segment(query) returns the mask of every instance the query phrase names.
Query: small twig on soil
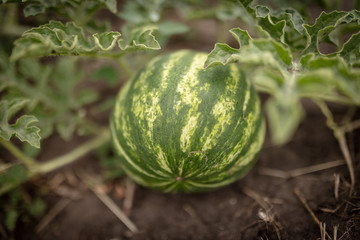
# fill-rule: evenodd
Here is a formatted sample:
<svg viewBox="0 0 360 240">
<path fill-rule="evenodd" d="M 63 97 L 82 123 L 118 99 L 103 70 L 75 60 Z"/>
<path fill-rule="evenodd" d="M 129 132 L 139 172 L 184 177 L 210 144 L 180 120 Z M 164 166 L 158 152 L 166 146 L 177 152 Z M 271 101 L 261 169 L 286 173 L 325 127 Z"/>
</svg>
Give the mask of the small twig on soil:
<svg viewBox="0 0 360 240">
<path fill-rule="evenodd" d="M 268 211 L 271 211 L 271 207 L 269 203 L 265 200 L 264 199 L 264 198 L 254 191 L 248 188 L 243 188 L 243 192 L 249 197 L 256 201 L 262 208 Z"/>
<path fill-rule="evenodd" d="M 135 195 L 136 186 L 134 182 L 129 178 L 127 177 L 125 180 L 125 198 L 123 203 L 123 207 L 124 211 L 128 217 L 130 215 L 133 204 L 134 195 Z"/>
<path fill-rule="evenodd" d="M 341 204 L 334 209 L 322 208 L 318 208 L 322 211 L 328 213 L 332 213 L 332 214 L 336 212 L 343 206 L 345 202 L 342 202 Z"/>
<path fill-rule="evenodd" d="M 320 222 L 319 228 L 320 227 L 321 240 L 326 240 L 326 223 Z"/>
<path fill-rule="evenodd" d="M 351 239 L 351 237 L 349 233 L 350 233 L 352 228 L 356 226 L 354 225 L 351 226 L 346 228 L 346 230 L 338 240 L 340 240 L 346 236 L 348 237 L 345 239 Z"/>
<path fill-rule="evenodd" d="M 339 174 L 335 174 L 334 177 L 335 177 L 334 186 L 334 196 L 337 201 L 339 197 L 339 192 L 340 180 L 340 176 Z"/>
<path fill-rule="evenodd" d="M 300 168 L 289 171 L 284 171 L 276 169 L 266 168 L 261 168 L 259 171 L 261 174 L 269 176 L 282 178 L 285 179 L 294 178 L 303 175 L 332 168 L 346 164 L 344 160 L 335 160 L 337 161 L 332 161 L 330 162 L 313 165 L 308 167 Z"/>
<path fill-rule="evenodd" d="M 64 182 L 65 178 L 62 172 L 60 173 L 58 173 L 53 177 L 49 180 L 47 181 L 47 185 L 48 184 L 50 188 L 55 189 L 59 186 Z"/>
<path fill-rule="evenodd" d="M 69 172 L 69 170 L 64 172 L 64 176 L 66 180 L 66 182 L 70 185 L 74 187 L 78 186 L 79 182 L 79 180 L 75 177 L 74 172 L 70 170 Z"/>
<path fill-rule="evenodd" d="M 62 199 L 58 201 L 56 205 L 45 215 L 37 226 L 36 228 L 36 232 L 39 233 L 44 230 L 59 213 L 71 202 L 71 200 L 66 198 L 62 198 Z"/>
<path fill-rule="evenodd" d="M 315 222 L 320 228 L 321 230 L 321 223 L 317 217 L 311 209 L 309 205 L 308 206 L 307 201 L 303 195 L 297 187 L 296 189 L 295 187 L 294 192 L 300 201 L 304 206 L 311 216 Z M 326 229 L 324 229 L 325 235 L 330 239 L 331 239 L 330 235 L 326 232 Z"/>
<path fill-rule="evenodd" d="M 93 189 L 91 189 L 100 200 L 115 214 L 117 218 L 123 222 L 129 229 L 131 231 L 134 233 L 140 232 L 136 226 L 126 215 L 113 201 L 107 194 L 103 193 L 95 188 Z"/>
<path fill-rule="evenodd" d="M 114 202 L 107 194 L 102 191 L 102 188 L 96 187 L 100 185 L 93 185 L 94 181 L 97 182 L 95 177 L 91 177 L 86 174 L 86 173 L 82 171 L 83 172 L 77 172 L 80 177 L 80 178 L 89 188 L 104 204 L 111 211 L 130 231 L 134 233 L 138 233 L 139 231 L 135 224 L 130 220 L 127 216 Z M 93 184 L 88 184 L 92 182 Z"/>
<path fill-rule="evenodd" d="M 194 217 L 192 218 L 197 217 L 196 211 L 191 206 L 187 204 L 186 203 L 183 207 L 184 211 L 190 215 L 188 216 Z"/>
<path fill-rule="evenodd" d="M 81 198 L 82 196 L 81 192 L 77 190 L 75 190 L 66 186 L 61 185 L 54 189 L 53 188 L 54 193 L 55 193 L 60 196 L 68 198 L 73 200 L 77 200 Z"/>
<path fill-rule="evenodd" d="M 333 240 L 337 240 L 337 234 L 339 226 L 337 225 L 335 225 L 333 229 Z"/>
</svg>

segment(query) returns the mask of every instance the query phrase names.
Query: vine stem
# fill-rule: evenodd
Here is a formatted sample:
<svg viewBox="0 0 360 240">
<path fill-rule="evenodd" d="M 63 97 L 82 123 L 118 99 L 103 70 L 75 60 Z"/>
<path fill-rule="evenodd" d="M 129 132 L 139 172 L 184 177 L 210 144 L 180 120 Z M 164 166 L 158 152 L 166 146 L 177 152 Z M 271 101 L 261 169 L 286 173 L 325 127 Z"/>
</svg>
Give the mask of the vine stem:
<svg viewBox="0 0 360 240">
<path fill-rule="evenodd" d="M 335 122 L 332 114 L 325 102 L 319 100 L 315 100 L 315 103 L 318 105 L 322 112 L 325 116 L 327 120 L 326 123 L 329 128 L 333 130 L 334 135 L 338 142 L 346 163 L 349 171 L 351 184 L 350 191 L 349 195 L 351 196 L 353 192 L 355 185 L 355 174 L 350 152 L 346 141 L 345 134 L 346 131 Z"/>
<path fill-rule="evenodd" d="M 37 165 L 38 163 L 33 159 L 23 154 L 23 152 L 17 147 L 9 141 L 6 140 L 0 137 L 0 143 L 13 155 L 19 160 L 27 167 L 30 169 Z"/>
<path fill-rule="evenodd" d="M 103 130 L 98 136 L 81 145 L 72 151 L 59 157 L 52 159 L 45 163 L 39 164 L 35 167 L 31 169 L 34 174 L 41 173 L 45 173 L 50 172 L 56 169 L 66 165 L 76 160 L 87 153 L 96 148 L 102 145 L 110 140 L 110 132 L 107 130 Z"/>
<path fill-rule="evenodd" d="M 14 145 L 12 143 L 0 138 L 0 143 L 5 147 L 16 157 L 28 168 L 28 172 L 26 178 L 21 181 L 8 185 L 5 187 L 0 186 L 0 195 L 16 187 L 26 181 L 26 179 L 29 179 L 38 174 L 42 174 L 47 173 L 56 169 L 64 166 L 75 161 L 82 156 L 106 143 L 110 140 L 110 134 L 109 130 L 105 129 L 100 132 L 100 134 L 92 139 L 66 154 L 48 161 L 44 163 L 38 163 L 33 159 L 26 156 Z"/>
</svg>

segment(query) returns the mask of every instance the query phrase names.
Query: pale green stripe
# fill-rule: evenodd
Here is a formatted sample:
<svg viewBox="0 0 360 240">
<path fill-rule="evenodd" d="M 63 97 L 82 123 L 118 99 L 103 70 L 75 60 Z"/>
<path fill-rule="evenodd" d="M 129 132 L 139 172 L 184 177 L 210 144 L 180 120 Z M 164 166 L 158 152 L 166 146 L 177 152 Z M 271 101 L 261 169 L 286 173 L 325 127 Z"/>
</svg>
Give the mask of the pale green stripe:
<svg viewBox="0 0 360 240">
<path fill-rule="evenodd" d="M 169 168 L 169 163 L 168 163 L 166 154 L 162 149 L 160 145 L 156 145 L 155 147 L 154 145 L 154 151 L 157 156 L 158 164 L 165 170 L 170 173 L 168 176 L 172 176 L 171 174 L 173 173 L 170 167 Z"/>
<path fill-rule="evenodd" d="M 176 112 L 179 113 L 180 109 L 186 106 L 191 106 L 191 107 L 187 114 L 186 119 L 186 123 L 182 130 L 180 138 L 180 146 L 183 152 L 187 152 L 191 151 L 190 146 L 191 142 L 190 140 L 196 129 L 198 124 L 197 122 L 201 113 L 197 113 L 200 104 L 202 100 L 199 97 L 199 93 L 200 89 L 196 86 L 200 83 L 197 76 L 199 71 L 203 68 L 203 65 L 206 59 L 206 54 L 198 54 L 195 55 L 188 71 L 179 82 L 177 86 L 176 92 L 180 94 L 180 99 L 175 105 Z"/>
<path fill-rule="evenodd" d="M 213 106 L 212 110 L 212 114 L 215 119 L 216 123 L 211 130 L 209 134 L 209 129 L 205 129 L 202 137 L 201 138 L 201 142 L 204 142 L 202 149 L 202 151 L 206 151 L 213 148 L 218 142 L 218 138 L 224 133 L 231 124 L 233 120 L 232 118 L 235 111 L 236 93 L 239 87 L 240 75 L 238 67 L 234 65 L 231 65 L 231 74 L 228 78 L 224 80 L 226 82 L 226 86 L 223 94 L 220 98 L 218 102 Z"/>
<path fill-rule="evenodd" d="M 253 159 L 254 161 L 254 156 L 259 152 L 263 144 L 265 137 L 266 132 L 265 127 L 265 122 L 263 121 L 262 120 L 260 128 L 257 132 L 256 141 L 252 142 L 252 144 L 250 145 L 246 155 L 242 156 L 241 161 L 238 161 L 233 167 L 234 171 L 238 171 L 240 169 L 244 166 L 248 165 Z"/>
<path fill-rule="evenodd" d="M 235 181 L 235 179 L 234 178 L 230 178 L 228 179 L 227 179 L 217 183 L 200 183 L 189 180 L 187 180 L 187 184 L 191 185 L 195 187 L 202 188 L 218 188 L 229 184 Z"/>
<path fill-rule="evenodd" d="M 166 89 L 168 85 L 168 81 L 167 79 L 171 71 L 175 66 L 181 57 L 182 57 L 188 53 L 185 51 L 180 51 L 171 55 L 173 56 L 170 58 L 168 62 L 167 62 L 162 66 L 163 68 L 161 79 L 161 87 L 162 89 Z"/>
<path fill-rule="evenodd" d="M 163 178 L 161 178 L 158 176 L 151 174 L 146 171 L 145 171 L 140 167 L 135 164 L 131 158 L 130 158 L 122 147 L 116 135 L 116 130 L 114 124 L 111 124 L 110 126 L 113 134 L 113 138 L 114 142 L 116 148 L 119 152 L 127 161 L 131 166 L 141 173 L 147 176 L 154 178 L 163 180 Z M 143 182 L 142 180 L 141 182 Z"/>
</svg>

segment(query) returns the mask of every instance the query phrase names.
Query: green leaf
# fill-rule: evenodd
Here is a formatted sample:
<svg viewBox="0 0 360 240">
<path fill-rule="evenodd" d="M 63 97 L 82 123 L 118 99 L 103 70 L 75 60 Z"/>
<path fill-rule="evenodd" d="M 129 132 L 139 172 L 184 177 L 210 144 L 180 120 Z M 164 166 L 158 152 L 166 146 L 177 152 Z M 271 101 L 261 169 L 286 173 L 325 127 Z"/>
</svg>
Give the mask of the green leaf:
<svg viewBox="0 0 360 240">
<path fill-rule="evenodd" d="M 46 205 L 45 201 L 38 197 L 36 197 L 32 202 L 28 204 L 27 208 L 30 214 L 35 217 L 39 217 L 43 215 L 45 213 L 46 209 Z"/>
<path fill-rule="evenodd" d="M 136 24 L 148 21 L 149 19 L 147 14 L 146 13 L 146 9 L 141 6 L 134 1 L 126 1 L 122 11 L 118 13 L 118 16 L 122 19 L 126 21 L 131 23 Z"/>
<path fill-rule="evenodd" d="M 357 33 L 351 36 L 351 38 L 344 44 L 342 49 L 340 50 L 339 55 L 346 61 L 351 65 L 356 64 L 354 63 L 359 63 L 360 59 L 360 32 Z"/>
<path fill-rule="evenodd" d="M 231 60 L 233 56 L 239 53 L 239 50 L 231 47 L 226 44 L 222 43 L 217 43 L 216 42 L 215 47 L 210 53 L 204 65 L 205 68 L 210 67 L 214 65 L 218 65 L 220 64 L 224 65 L 228 63 L 230 61 L 228 60 L 236 62 L 234 61 L 236 60 Z"/>
<path fill-rule="evenodd" d="M 253 1 L 254 0 L 239 0 L 239 1 L 243 6 L 247 8 L 247 7 L 251 7 L 250 6 Z"/>
<path fill-rule="evenodd" d="M 89 18 L 95 11 L 101 7 L 105 7 L 113 13 L 117 13 L 117 4 L 116 0 L 89 0 L 85 1 L 65 0 L 51 0 L 53 1 L 45 0 L 34 0 L 30 1 L 17 1 L 20 2 L 30 2 L 24 9 L 24 13 L 25 17 L 34 16 L 44 13 L 50 9 L 54 10 L 58 12 L 63 15 L 70 17 L 70 19 L 74 20 L 78 17 L 82 17 Z M 76 16 L 76 12 L 79 15 L 79 12 L 81 12 L 80 16 Z"/>
<path fill-rule="evenodd" d="M 11 209 L 11 210 L 7 212 L 6 217 L 6 226 L 8 230 L 13 231 L 15 230 L 16 224 L 17 221 L 19 216 L 19 212 L 15 209 Z"/>
<path fill-rule="evenodd" d="M 68 118 L 61 119 L 61 121 L 56 122 L 55 128 L 63 140 L 69 141 L 73 135 L 73 134 L 75 131 L 78 124 L 78 122 L 73 116 L 72 118 L 68 117 Z"/>
<path fill-rule="evenodd" d="M 272 17 L 273 19 L 276 18 L 278 22 L 279 21 L 284 20 L 286 21 L 286 27 L 288 28 L 287 30 L 293 29 L 294 30 L 301 34 L 304 34 L 304 28 L 303 26 L 304 22 L 303 18 L 299 12 L 294 9 L 290 8 L 285 8 L 287 9 L 283 9 L 276 11 Z"/>
<path fill-rule="evenodd" d="M 99 97 L 98 93 L 91 89 L 83 89 L 79 91 L 76 96 L 77 105 L 82 106 L 88 104 L 89 104 L 96 101 Z"/>
<path fill-rule="evenodd" d="M 306 55 L 306 60 L 303 61 L 303 71 L 297 75 L 297 82 L 299 91 L 304 95 L 316 97 L 316 96 L 324 98 L 330 101 L 344 101 L 353 104 L 360 105 L 360 71 L 351 70 L 344 60 L 344 59 L 338 56 L 329 57 L 325 56 L 315 56 L 315 54 Z"/>
<path fill-rule="evenodd" d="M 113 13 L 116 13 L 117 11 L 117 1 L 115 0 L 101 0 L 108 9 L 109 10 Z"/>
<path fill-rule="evenodd" d="M 46 6 L 42 4 L 37 3 L 33 3 L 26 6 L 23 11 L 24 11 L 24 16 L 27 17 L 32 16 L 36 16 L 36 15 L 45 13 L 46 9 Z"/>
<path fill-rule="evenodd" d="M 249 34 L 246 30 L 243 30 L 239 28 L 233 28 L 235 29 L 231 29 L 230 32 L 235 38 L 238 41 L 240 49 L 243 46 L 249 45 L 249 43 L 252 39 Z"/>
<path fill-rule="evenodd" d="M 306 31 L 307 43 L 303 53 L 304 54 L 311 52 L 319 53 L 319 42 L 325 40 L 329 41 L 329 34 L 337 27 L 343 24 L 347 24 L 353 22 L 359 22 L 359 11 L 355 11 L 348 12 L 340 11 L 335 11 L 328 13 L 322 12 L 320 16 L 316 20 L 314 24 L 312 25 L 305 24 L 304 27 Z M 335 41 L 330 41 L 333 42 Z"/>
<path fill-rule="evenodd" d="M 69 22 L 65 25 L 57 21 L 50 21 L 49 23 L 36 28 L 31 29 L 25 32 L 22 37 L 15 41 L 15 45 L 10 60 L 15 61 L 25 57 L 36 57 L 56 55 L 89 55 L 93 56 L 98 55 L 115 56 L 123 54 L 130 51 L 143 50 L 157 50 L 161 48 L 152 33 L 156 28 L 135 28 L 126 39 L 119 39 L 121 35 L 119 32 L 105 32 L 100 34 L 96 33 L 87 38 L 85 36 L 83 29 L 72 22 Z M 116 52 L 113 52 L 117 45 L 120 49 Z"/>
<path fill-rule="evenodd" d="M 254 16 L 256 15 L 255 11 L 251 5 L 253 1 L 254 0 L 238 0 L 238 3 L 250 14 L 248 15 Z"/>
<path fill-rule="evenodd" d="M 232 48 L 226 44 L 221 44 L 217 43 L 214 49 L 208 56 L 208 58 L 205 63 L 205 67 L 208 67 L 212 65 L 223 64 L 234 62 L 240 62 L 246 64 L 262 65 L 263 66 L 270 67 L 278 71 L 285 76 L 288 68 L 291 67 L 292 61 L 291 51 L 279 43 L 271 39 L 252 39 L 246 31 L 239 29 L 232 29 L 230 31 L 237 40 L 240 46 L 240 49 L 236 49 Z"/>
<path fill-rule="evenodd" d="M 158 24 L 159 29 L 158 30 L 160 34 L 166 36 L 170 36 L 174 34 L 180 34 L 185 33 L 189 31 L 189 27 L 186 25 L 182 24 L 172 21 L 165 21 Z"/>
<path fill-rule="evenodd" d="M 161 48 L 158 42 L 155 38 L 153 34 L 152 34 L 154 30 L 158 29 L 154 27 L 139 27 L 131 30 L 128 37 L 127 35 L 125 39 L 120 39 L 118 42 L 119 48 L 124 51 L 128 52 L 146 50 L 157 50 L 161 49 Z"/>
<path fill-rule="evenodd" d="M 25 142 L 25 141 L 35 147 L 40 148 L 40 140 L 41 138 L 39 134 L 40 130 L 38 127 L 34 126 L 30 126 L 33 122 L 38 122 L 38 120 L 35 116 L 25 115 L 17 119 L 16 123 L 15 124 L 11 126 L 13 132 L 21 141 Z"/>
<path fill-rule="evenodd" d="M 258 23 L 262 30 L 267 32 L 270 36 L 279 42 L 284 42 L 284 38 L 285 30 L 286 23 L 285 20 L 277 21 L 279 22 L 274 23 L 269 14 L 270 10 L 266 8 L 268 11 L 264 11 L 263 8 L 265 7 L 261 7 L 261 11 L 259 14 L 260 6 L 257 6 L 256 11 L 256 12 L 258 19 Z"/>
<path fill-rule="evenodd" d="M 169 5 L 169 1 L 161 0 L 149 0 L 145 1 L 141 0 L 134 0 L 130 1 L 127 1 L 124 7 L 123 11 L 122 11 L 117 15 L 129 23 L 134 24 L 144 23 L 148 24 L 149 23 L 157 22 L 159 21 L 164 8 Z"/>
<path fill-rule="evenodd" d="M 296 50 L 305 47 L 306 43 L 306 39 L 303 25 L 304 21 L 302 17 L 296 10 L 289 8 L 285 9 L 281 9 L 275 12 L 271 12 L 267 7 L 261 6 L 256 6 L 256 15 L 258 24 L 260 28 L 261 32 L 264 32 L 275 40 L 282 43 L 287 45 L 292 49 Z"/>
<path fill-rule="evenodd" d="M 13 115 L 23 108 L 28 102 L 28 100 L 22 99 L 15 99 L 11 101 L 4 100 L 0 102 L 0 137 L 8 141 L 14 135 L 22 141 L 26 141 L 31 145 L 35 147 L 40 148 L 40 140 L 41 138 L 39 134 L 40 130 L 37 126 L 31 126 L 33 123 L 38 121 L 36 117 L 31 115 L 24 115 L 18 118 L 14 124 L 10 124 L 9 121 Z"/>
<path fill-rule="evenodd" d="M 37 126 L 41 131 L 41 137 L 46 138 L 57 130 L 61 137 L 68 139 L 72 136 L 75 130 L 80 129 L 84 121 L 85 114 L 84 105 L 92 103 L 98 99 L 98 95 L 95 90 L 85 86 L 77 87 L 85 75 L 79 62 L 79 58 L 73 58 L 61 57 L 53 64 L 42 64 L 39 60 L 30 58 L 22 59 L 17 63 L 10 63 L 4 73 L 0 72 L 0 78 L 5 80 L 6 88 L 3 99 L 10 101 L 15 98 L 23 97 L 30 99 L 27 103 L 27 114 L 35 116 L 39 120 Z M 23 121 L 32 119 L 20 119 Z"/>
<path fill-rule="evenodd" d="M 88 39 L 86 39 L 83 30 L 72 22 L 70 22 L 65 25 L 56 21 L 50 21 L 50 23 L 27 31 L 23 34 L 21 38 L 17 40 L 11 56 L 11 60 L 14 61 L 24 57 L 34 57 L 54 55 L 88 55 L 111 50 L 115 45 L 115 43 L 120 36 L 120 33 L 116 32 L 111 32 L 103 33 L 100 35 L 94 34 Z"/>
<path fill-rule="evenodd" d="M 221 21 L 229 21 L 234 20 L 238 18 L 240 18 L 245 21 L 247 21 L 246 11 L 243 6 L 242 6 L 236 1 L 219 1 L 218 6 L 214 9 L 215 13 L 215 17 Z"/>
</svg>

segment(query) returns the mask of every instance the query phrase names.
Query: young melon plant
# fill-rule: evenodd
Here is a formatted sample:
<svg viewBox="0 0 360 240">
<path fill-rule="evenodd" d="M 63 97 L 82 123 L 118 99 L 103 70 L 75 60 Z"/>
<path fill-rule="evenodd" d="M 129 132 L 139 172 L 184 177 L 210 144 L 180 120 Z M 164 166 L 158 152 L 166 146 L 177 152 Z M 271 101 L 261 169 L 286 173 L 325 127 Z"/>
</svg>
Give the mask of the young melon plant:
<svg viewBox="0 0 360 240">
<path fill-rule="evenodd" d="M 353 162 L 346 140 L 346 133 L 360 126 L 359 120 L 353 120 L 353 116 L 360 103 L 360 10 L 345 11 L 333 10 L 340 1 L 323 1 L 329 10 L 322 13 L 313 21 L 302 13 L 307 11 L 303 1 L 295 1 L 290 7 L 288 1 L 272 1 L 272 8 L 251 0 L 224 0 L 212 2 L 197 0 L 170 0 L 128 1 L 122 6 L 117 6 L 117 0 L 32 0 L 1 0 L 0 6 L 0 194 L 11 199 L 12 194 L 21 199 L 21 185 L 34 177 L 57 169 L 78 159 L 89 152 L 94 151 L 107 169 L 107 176 L 116 177 L 124 171 L 140 184 L 168 192 L 195 192 L 217 188 L 232 182 L 245 174 L 254 163 L 263 143 L 265 130 L 262 109 L 267 120 L 273 145 L 288 143 L 305 115 L 301 100 L 309 99 L 317 104 L 327 120 L 327 124 L 333 131 L 348 167 L 352 191 L 355 186 Z M 200 19 L 215 19 L 218 35 L 214 49 L 207 52 L 184 51 L 185 48 L 196 48 L 197 35 L 191 23 Z M 53 159 L 44 159 L 43 153 L 48 141 L 55 136 L 65 141 L 82 142 L 73 149 L 65 152 L 60 147 Z M 17 199 L 14 204 L 6 204 L 5 221 L 9 230 L 13 230 L 20 214 L 15 205 L 20 204 Z M 341 125 L 335 121 L 327 103 L 337 103 L 350 108 Z M 172 51 L 167 45 L 173 34 L 182 35 L 181 51 Z M 261 107 L 257 92 L 266 92 L 267 99 Z M 360 1 L 354 1 L 354 9 L 360 8 Z M 227 38 L 229 30 L 234 39 Z M 230 23 L 238 27 L 229 29 Z M 41 203 L 41 211 L 45 208 Z"/>
</svg>

